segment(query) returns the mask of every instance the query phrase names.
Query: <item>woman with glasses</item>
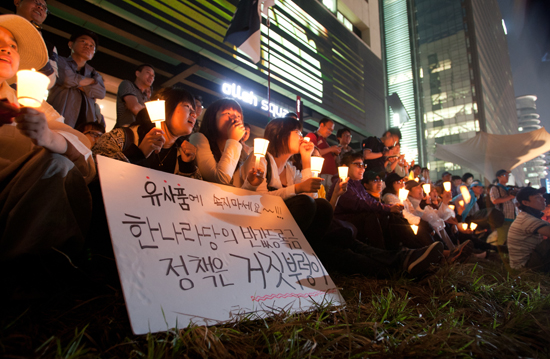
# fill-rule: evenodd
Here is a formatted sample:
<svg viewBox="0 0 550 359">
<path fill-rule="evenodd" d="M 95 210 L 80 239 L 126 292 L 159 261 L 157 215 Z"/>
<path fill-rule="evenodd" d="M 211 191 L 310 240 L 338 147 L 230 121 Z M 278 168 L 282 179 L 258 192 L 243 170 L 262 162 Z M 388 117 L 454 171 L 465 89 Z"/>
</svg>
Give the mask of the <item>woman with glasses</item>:
<svg viewBox="0 0 550 359">
<path fill-rule="evenodd" d="M 194 98 L 187 90 L 175 88 L 163 88 L 153 96 L 153 100 L 165 100 L 165 115 L 166 121 L 161 122 L 162 129 L 157 129 L 150 119 L 146 108 L 140 111 L 133 126 L 115 129 L 99 138 L 92 150 L 94 155 L 101 155 L 161 171 L 196 178 L 201 178 L 194 161 L 197 149 L 186 140 L 187 136 L 191 134 L 196 118 L 194 107 Z"/>
<path fill-rule="evenodd" d="M 241 156 L 242 144 L 239 142 L 245 133 L 245 128 L 243 124 L 243 117 L 241 107 L 237 101 L 230 99 L 220 99 L 211 104 L 205 111 L 198 133 L 194 133 L 190 138 L 190 143 L 197 147 L 196 159 L 199 170 L 204 180 L 211 182 L 223 184 L 240 186 L 240 183 L 233 183 L 233 177 L 240 164 L 239 160 Z"/>
</svg>

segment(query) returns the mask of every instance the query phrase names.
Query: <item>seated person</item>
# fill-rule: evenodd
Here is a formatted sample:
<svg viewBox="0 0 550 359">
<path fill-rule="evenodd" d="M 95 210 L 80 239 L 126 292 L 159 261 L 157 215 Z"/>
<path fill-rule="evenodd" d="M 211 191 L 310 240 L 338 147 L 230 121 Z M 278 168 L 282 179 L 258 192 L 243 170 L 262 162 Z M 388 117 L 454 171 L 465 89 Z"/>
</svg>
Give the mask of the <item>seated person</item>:
<svg viewBox="0 0 550 359">
<path fill-rule="evenodd" d="M 194 108 L 195 102 L 193 96 L 184 89 L 174 88 L 165 88 L 154 94 L 154 99 L 160 99 L 165 101 L 166 121 L 161 122 L 162 130 L 156 128 L 150 120 L 146 109 L 140 110 L 136 122 L 131 127 L 117 128 L 100 137 L 93 149 L 94 156 L 101 155 L 161 171 L 196 178 L 201 178 L 194 162 L 196 148 L 184 139 L 191 134 L 196 120 Z"/>
<path fill-rule="evenodd" d="M 81 249 L 84 239 L 83 233 L 88 226 L 91 210 L 90 195 L 86 185 L 95 175 L 95 168 L 86 136 L 63 123 L 63 119 L 46 101 L 38 108 L 19 108 L 15 92 L 6 81 L 15 76 L 18 69 L 42 68 L 48 62 L 48 53 L 42 37 L 30 22 L 17 15 L 0 15 L 0 47 L 4 61 L 0 61 L 0 99 L 0 128 L 0 262 L 13 259 L 23 255 L 44 255 L 53 250 L 61 250 L 69 254 L 77 253 Z"/>
<path fill-rule="evenodd" d="M 385 163 L 386 157 L 390 155 L 390 150 L 400 141 L 402 136 L 400 130 L 397 128 L 389 128 L 383 135 L 381 139 L 374 136 L 366 138 L 362 143 L 363 158 L 370 171 L 371 170 L 378 173 L 385 173 Z"/>
<path fill-rule="evenodd" d="M 87 137 L 90 142 L 92 148 L 95 144 L 98 138 L 105 134 L 105 126 L 98 122 L 90 122 L 88 123 L 84 123 L 79 126 L 76 130 L 81 132 Z"/>
<path fill-rule="evenodd" d="M 343 156 L 347 153 L 353 151 L 353 149 L 348 145 L 351 143 L 352 137 L 351 130 L 347 128 L 342 128 L 337 131 L 337 135 L 336 135 L 338 142 L 339 140 L 339 145 L 341 149 L 341 151 L 337 157 L 336 158 L 336 164 L 337 166 L 341 166 Z"/>
<path fill-rule="evenodd" d="M 235 178 L 238 183 L 234 183 L 233 179 L 234 175 L 240 173 L 237 170 L 240 165 L 241 152 L 243 148 L 240 142 L 245 133 L 241 106 L 234 99 L 220 99 L 211 104 L 205 111 L 198 133 L 193 133 L 188 141 L 197 148 L 196 157 L 198 168 L 204 180 L 211 182 L 241 187 L 240 176 L 236 175 Z"/>
<path fill-rule="evenodd" d="M 535 189 L 531 187 L 525 187 L 518 192 L 516 199 L 519 204 L 519 214 L 509 228 L 507 241 L 510 261 L 510 266 L 515 269 L 527 268 L 546 273 L 550 273 L 550 243 L 548 239 L 543 239 L 550 237 L 550 224 L 541 219 L 546 205 L 544 197 Z"/>
</svg>

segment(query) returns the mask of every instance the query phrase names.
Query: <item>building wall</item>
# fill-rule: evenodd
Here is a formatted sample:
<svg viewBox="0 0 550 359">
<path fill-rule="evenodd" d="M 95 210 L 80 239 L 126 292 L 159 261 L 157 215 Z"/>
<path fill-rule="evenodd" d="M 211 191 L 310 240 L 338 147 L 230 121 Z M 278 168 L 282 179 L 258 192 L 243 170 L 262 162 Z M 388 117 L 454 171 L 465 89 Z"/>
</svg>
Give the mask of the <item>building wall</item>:
<svg viewBox="0 0 550 359">
<path fill-rule="evenodd" d="M 338 0 L 338 11 L 342 12 L 362 33 L 362 38 L 369 47 L 378 58 L 382 57 L 380 26 L 379 8 L 377 0 L 368 2 L 364 0 Z"/>
</svg>

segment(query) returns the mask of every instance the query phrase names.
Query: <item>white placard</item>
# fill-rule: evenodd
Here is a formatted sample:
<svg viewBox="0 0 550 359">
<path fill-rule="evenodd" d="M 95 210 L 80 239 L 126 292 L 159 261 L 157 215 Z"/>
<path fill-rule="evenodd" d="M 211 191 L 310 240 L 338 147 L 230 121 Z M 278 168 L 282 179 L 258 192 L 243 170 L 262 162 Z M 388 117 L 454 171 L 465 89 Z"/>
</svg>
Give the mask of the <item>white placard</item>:
<svg viewBox="0 0 550 359">
<path fill-rule="evenodd" d="M 192 322 L 201 325 L 213 325 L 240 318 L 244 314 L 254 312 L 263 317 L 277 312 L 279 308 L 290 312 L 306 310 L 326 301 L 340 306 L 345 303 L 338 290 L 302 233 L 280 197 L 260 194 L 228 186 L 220 185 L 160 172 L 104 157 L 98 156 L 98 169 L 116 261 L 133 332 L 137 334 L 164 331 L 174 327 L 183 328 Z"/>
</svg>

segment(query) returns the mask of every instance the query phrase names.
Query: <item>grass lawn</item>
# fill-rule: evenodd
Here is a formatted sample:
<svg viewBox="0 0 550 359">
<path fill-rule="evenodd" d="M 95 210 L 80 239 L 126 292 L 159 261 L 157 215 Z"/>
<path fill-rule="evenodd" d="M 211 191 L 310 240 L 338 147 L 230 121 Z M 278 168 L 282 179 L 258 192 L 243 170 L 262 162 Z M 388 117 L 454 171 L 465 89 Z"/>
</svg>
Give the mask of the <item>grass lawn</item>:
<svg viewBox="0 0 550 359">
<path fill-rule="evenodd" d="M 276 313 L 272 318 L 262 319 L 251 316 L 236 322 L 206 328 L 197 326 L 144 336 L 134 336 L 131 331 L 121 290 L 113 262 L 103 258 L 95 258 L 82 269 L 34 265 L 44 270 L 25 276 L 26 280 L 15 284 L 15 294 L 8 298 L 3 295 L 0 340 L 0 358 L 227 358 L 268 358 L 275 357 L 294 358 L 429 357 L 550 358 L 550 276 L 526 272 L 510 272 L 496 254 L 494 259 L 443 267 L 434 275 L 417 283 L 398 276 L 389 280 L 376 280 L 358 276 L 343 276 L 332 272 L 332 277 L 347 302 L 347 307 L 319 307 L 316 311 L 296 314 Z"/>
</svg>

